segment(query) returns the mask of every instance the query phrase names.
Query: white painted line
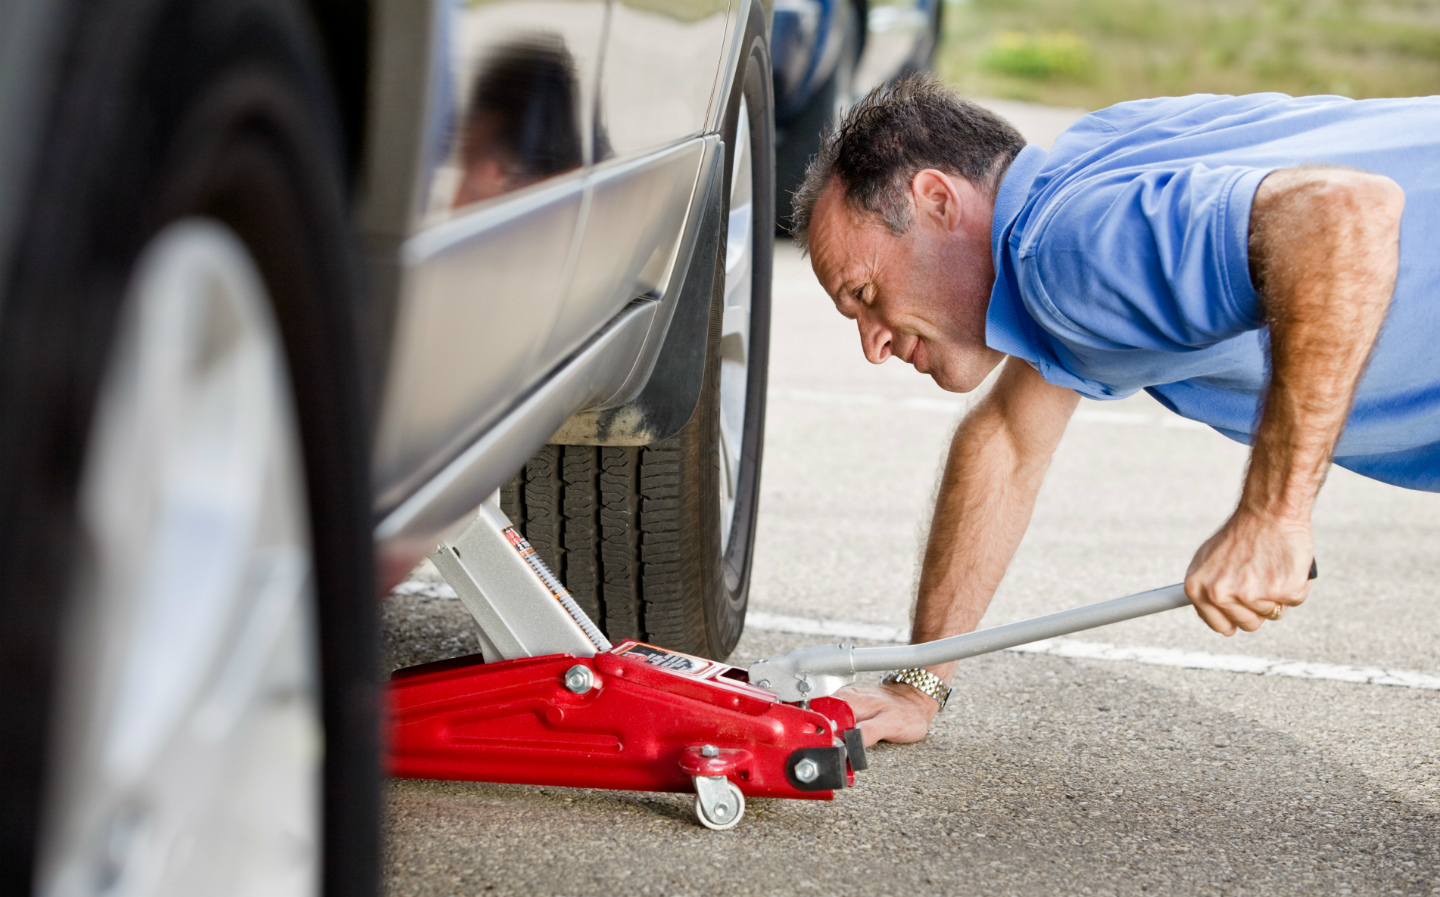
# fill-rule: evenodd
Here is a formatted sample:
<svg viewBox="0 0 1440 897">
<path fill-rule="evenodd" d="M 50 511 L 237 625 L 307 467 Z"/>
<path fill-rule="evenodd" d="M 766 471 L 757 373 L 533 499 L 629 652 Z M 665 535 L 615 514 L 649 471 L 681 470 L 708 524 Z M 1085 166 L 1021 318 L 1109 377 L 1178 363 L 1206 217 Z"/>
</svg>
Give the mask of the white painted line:
<svg viewBox="0 0 1440 897">
<path fill-rule="evenodd" d="M 829 636 L 895 643 L 905 643 L 909 641 L 909 630 L 905 628 L 873 624 L 819 619 L 775 614 L 753 610 L 746 613 L 746 625 L 757 629 L 806 635 Z"/>
<path fill-rule="evenodd" d="M 967 400 L 932 397 L 897 397 L 865 393 L 845 393 L 799 389 L 771 388 L 768 394 L 769 399 L 783 401 L 850 406 L 885 407 L 957 415 L 967 410 L 970 404 Z M 1102 423 L 1133 426 L 1159 426 L 1167 428 L 1209 430 L 1206 425 L 1170 414 L 1155 414 L 1099 408 L 1080 408 L 1074 414 L 1071 420 L 1083 423 Z"/>
<path fill-rule="evenodd" d="M 1009 649 L 1017 653 L 1031 653 L 1090 660 L 1137 663 L 1161 666 L 1307 679 L 1315 679 L 1440 691 L 1440 675 L 1420 672 L 1268 658 L 1159 648 L 1122 646 L 1066 639 L 1051 639 Z M 908 642 L 909 630 L 898 627 L 774 614 L 752 610 L 747 615 L 747 625 L 756 629 L 805 635 L 824 636 L 896 643 Z"/>
</svg>

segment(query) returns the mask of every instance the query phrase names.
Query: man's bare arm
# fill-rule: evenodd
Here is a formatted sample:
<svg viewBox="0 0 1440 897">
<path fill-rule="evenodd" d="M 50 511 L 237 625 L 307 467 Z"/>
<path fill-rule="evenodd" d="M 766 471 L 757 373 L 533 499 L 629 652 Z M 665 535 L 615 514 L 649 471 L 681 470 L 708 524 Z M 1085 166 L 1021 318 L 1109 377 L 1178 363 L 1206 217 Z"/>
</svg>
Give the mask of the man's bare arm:
<svg viewBox="0 0 1440 897">
<path fill-rule="evenodd" d="M 1313 551 L 1310 514 L 1354 398 L 1355 390 L 1388 309 L 1398 272 L 1400 220 L 1404 205 L 1404 191 L 1388 178 L 1348 169 L 1302 168 L 1277 171 L 1265 178 L 1255 196 L 1251 214 L 1251 275 L 1262 301 L 1270 331 L 1271 377 L 1239 505 L 1227 523 L 1199 549 L 1187 574 L 1186 589 L 1204 622 L 1228 637 L 1238 628 L 1253 632 L 1277 606 L 1301 604 L 1308 592 L 1307 574 Z"/>
<path fill-rule="evenodd" d="M 912 639 L 921 642 L 971 631 L 978 625 L 1027 527 L 1044 474 L 1080 397 L 1073 391 L 1047 383 L 1034 369 L 1019 359 L 1008 358 L 993 389 L 969 412 L 955 433 L 943 475 L 923 562 Z M 934 700 L 907 685 L 896 684 L 877 688 L 849 688 L 840 693 L 855 709 L 868 745 L 880 740 L 915 741 L 923 737 L 939 705 Z M 948 682 L 956 664 L 931 666 L 931 671 Z"/>
</svg>

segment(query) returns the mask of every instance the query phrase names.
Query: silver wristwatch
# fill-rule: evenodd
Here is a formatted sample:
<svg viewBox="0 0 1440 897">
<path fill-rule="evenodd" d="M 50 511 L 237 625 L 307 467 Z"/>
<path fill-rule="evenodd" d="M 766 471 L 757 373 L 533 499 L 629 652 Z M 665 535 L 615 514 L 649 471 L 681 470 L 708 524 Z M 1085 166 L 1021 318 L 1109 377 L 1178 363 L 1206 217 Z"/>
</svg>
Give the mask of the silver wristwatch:
<svg viewBox="0 0 1440 897">
<path fill-rule="evenodd" d="M 888 672 L 882 680 L 883 683 L 900 682 L 908 685 L 935 699 L 939 705 L 939 709 L 943 711 L 952 690 L 938 677 L 924 668 L 912 668 Z"/>
</svg>

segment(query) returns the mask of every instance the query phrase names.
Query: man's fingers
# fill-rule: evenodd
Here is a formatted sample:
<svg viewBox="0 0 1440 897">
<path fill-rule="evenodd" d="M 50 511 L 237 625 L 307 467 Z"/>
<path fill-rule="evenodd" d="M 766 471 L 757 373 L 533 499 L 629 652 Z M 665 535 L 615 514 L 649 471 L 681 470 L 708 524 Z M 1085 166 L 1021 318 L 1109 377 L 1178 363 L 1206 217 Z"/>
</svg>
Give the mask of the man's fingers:
<svg viewBox="0 0 1440 897">
<path fill-rule="evenodd" d="M 1193 582 L 1187 582 L 1187 592 L 1201 618 L 1213 629 L 1223 635 L 1230 636 L 1237 630 L 1252 632 L 1259 630 L 1265 622 L 1280 619 L 1274 615 L 1277 608 L 1288 608 L 1302 603 L 1308 594 L 1308 583 L 1299 595 L 1278 597 L 1257 597 L 1221 587 L 1213 591 Z"/>
<path fill-rule="evenodd" d="M 1231 597 L 1223 600 L 1213 601 L 1212 604 L 1231 622 L 1239 629 L 1248 632 L 1253 632 L 1258 630 L 1264 622 L 1264 616 L 1237 598 Z M 1266 612 L 1270 612 L 1268 606 Z"/>
<path fill-rule="evenodd" d="M 1216 608 L 1207 602 L 1194 603 L 1197 614 L 1211 629 L 1220 634 L 1227 637 L 1233 636 L 1236 630 L 1234 623 Z"/>
<path fill-rule="evenodd" d="M 1197 614 L 1208 627 L 1220 634 L 1227 637 L 1233 636 L 1236 630 L 1235 623 L 1212 602 L 1205 588 L 1192 577 L 1186 577 L 1185 590 Z"/>
<path fill-rule="evenodd" d="M 1227 602 L 1216 602 L 1228 616 L 1246 631 L 1253 631 L 1266 621 L 1279 620 L 1285 611 L 1302 603 L 1308 595 L 1308 587 L 1301 592 L 1293 595 L 1267 595 L 1263 597 L 1248 596 L 1244 597 L 1234 596 Z"/>
<path fill-rule="evenodd" d="M 927 698 L 915 699 L 905 693 L 911 691 L 908 686 L 850 687 L 837 691 L 836 696 L 847 702 L 853 711 L 865 745 L 870 746 L 881 740 L 903 743 L 920 741 L 924 738 L 934 712 L 924 705 L 928 702 L 932 707 L 934 702 Z"/>
<path fill-rule="evenodd" d="M 892 705 L 893 699 L 887 695 L 874 693 L 872 689 L 864 688 L 847 687 L 837 692 L 835 696 L 849 704 L 855 716 L 857 722 L 874 718 Z"/>
<path fill-rule="evenodd" d="M 1278 620 L 1289 607 L 1300 605 L 1308 595 L 1308 572 L 1312 565 L 1313 547 L 1307 525 L 1288 523 L 1250 513 L 1240 508 L 1196 553 L 1186 574 L 1186 591 L 1201 618 L 1215 631 L 1231 636 L 1236 630 L 1256 631 L 1268 621 Z"/>
<path fill-rule="evenodd" d="M 1239 629 L 1248 632 L 1254 632 L 1260 629 L 1266 619 L 1244 608 L 1238 608 L 1229 616 Z"/>
<path fill-rule="evenodd" d="M 870 748 L 885 738 L 888 730 L 881 722 L 873 718 L 857 722 L 857 726 L 861 729 L 863 743 L 866 748 Z"/>
<path fill-rule="evenodd" d="M 858 724 L 861 729 L 863 741 L 867 748 L 883 740 L 895 743 L 913 743 L 923 739 L 928 729 L 927 723 L 923 720 L 916 719 L 914 714 L 893 710 L 883 712 Z"/>
<path fill-rule="evenodd" d="M 1274 603 L 1284 605 L 1288 607 L 1296 607 L 1302 604 L 1307 600 L 1310 591 L 1311 583 L 1307 580 L 1296 593 L 1290 595 L 1278 596 L 1272 599 Z"/>
<path fill-rule="evenodd" d="M 1298 594 L 1288 602 L 1290 606 L 1298 606 L 1308 599 L 1309 594 L 1311 587 L 1311 582 L 1307 580 Z"/>
</svg>

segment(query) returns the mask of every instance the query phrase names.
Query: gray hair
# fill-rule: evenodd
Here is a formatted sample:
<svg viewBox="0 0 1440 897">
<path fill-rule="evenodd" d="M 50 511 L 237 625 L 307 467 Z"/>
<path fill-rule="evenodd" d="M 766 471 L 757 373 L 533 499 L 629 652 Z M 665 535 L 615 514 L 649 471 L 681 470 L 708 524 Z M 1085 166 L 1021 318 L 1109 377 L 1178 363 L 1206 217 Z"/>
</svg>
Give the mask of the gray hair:
<svg viewBox="0 0 1440 897">
<path fill-rule="evenodd" d="M 917 171 L 935 169 L 964 178 L 992 196 L 1010 163 L 1025 145 L 1024 139 L 1007 121 L 942 85 L 934 76 L 923 72 L 875 89 L 846 113 L 835 128 L 823 136 L 818 154 L 810 161 L 803 181 L 793 198 L 793 238 L 803 252 L 808 251 L 809 225 L 821 191 L 835 178 L 842 185 L 847 203 L 878 218 L 896 237 L 907 231 L 911 220 L 910 185 Z"/>
</svg>

